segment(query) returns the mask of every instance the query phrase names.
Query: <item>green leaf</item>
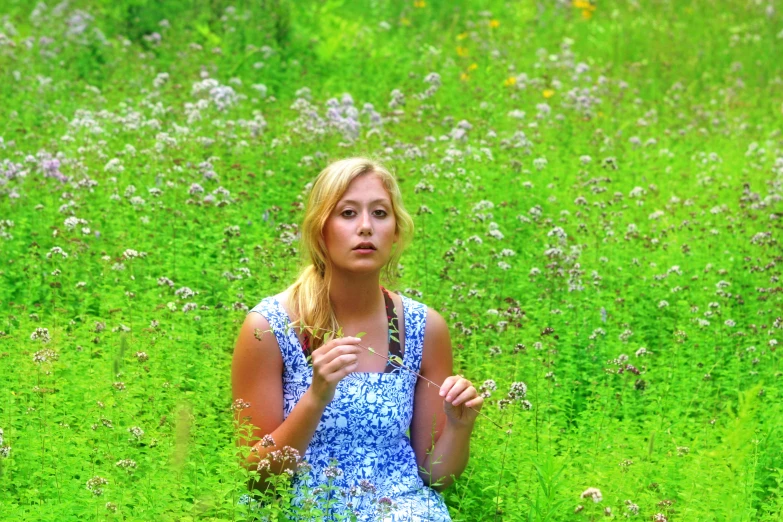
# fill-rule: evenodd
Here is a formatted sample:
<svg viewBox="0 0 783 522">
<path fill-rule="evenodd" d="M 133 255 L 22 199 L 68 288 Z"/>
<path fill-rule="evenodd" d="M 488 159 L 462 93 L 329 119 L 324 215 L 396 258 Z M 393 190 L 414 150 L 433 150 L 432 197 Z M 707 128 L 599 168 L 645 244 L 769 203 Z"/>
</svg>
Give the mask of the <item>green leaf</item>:
<svg viewBox="0 0 783 522">
<path fill-rule="evenodd" d="M 365 335 L 366 335 L 366 332 L 360 332 L 356 334 L 355 333 L 354 337 L 360 338 Z"/>
</svg>

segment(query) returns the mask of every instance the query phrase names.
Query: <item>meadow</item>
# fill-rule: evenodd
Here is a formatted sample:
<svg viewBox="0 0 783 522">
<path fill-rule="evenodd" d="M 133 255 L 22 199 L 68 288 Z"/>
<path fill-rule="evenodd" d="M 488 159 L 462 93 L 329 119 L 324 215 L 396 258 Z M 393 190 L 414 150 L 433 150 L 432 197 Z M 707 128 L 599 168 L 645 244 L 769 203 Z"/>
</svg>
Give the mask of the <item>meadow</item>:
<svg viewBox="0 0 783 522">
<path fill-rule="evenodd" d="M 783 521 L 782 293 L 783 141 L 783 12 L 773 0 L 594 1 L 228 1 L 67 0 L 57 4 L 7 0 L 0 13 L 0 520 L 240 521 L 258 516 L 237 500 L 246 492 L 247 473 L 237 464 L 230 367 L 236 335 L 248 309 L 291 284 L 299 266 L 297 234 L 309 181 L 332 159 L 369 154 L 395 170 L 416 225 L 415 239 L 402 258 L 393 288 L 438 310 L 450 325 L 456 372 L 480 386 L 486 401 L 473 433 L 469 467 L 443 495 L 454 521 L 584 521 L 615 518 L 662 521 Z M 264 517 L 288 519 L 283 480 L 278 501 L 269 500 Z"/>
</svg>

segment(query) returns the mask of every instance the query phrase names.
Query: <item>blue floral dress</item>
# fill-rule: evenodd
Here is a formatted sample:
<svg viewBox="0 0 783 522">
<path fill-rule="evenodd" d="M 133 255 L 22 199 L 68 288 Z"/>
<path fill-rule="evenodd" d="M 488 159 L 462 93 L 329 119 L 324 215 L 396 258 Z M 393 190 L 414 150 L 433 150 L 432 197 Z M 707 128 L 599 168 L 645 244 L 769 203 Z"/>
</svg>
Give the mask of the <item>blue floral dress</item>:
<svg viewBox="0 0 783 522">
<path fill-rule="evenodd" d="M 313 469 L 297 473 L 293 480 L 295 506 L 303 506 L 305 486 L 319 493 L 331 481 L 339 489 L 339 493 L 332 492 L 330 499 L 339 501 L 331 510 L 342 515 L 354 514 L 359 521 L 408 522 L 451 522 L 449 512 L 440 494 L 424 484 L 418 473 L 418 467 L 409 438 L 406 434 L 413 417 L 414 391 L 418 376 L 398 367 L 390 372 L 352 372 L 338 383 L 333 400 L 327 406 L 303 458 Z M 284 308 L 274 297 L 267 297 L 247 313 L 256 312 L 266 317 L 277 339 L 283 358 L 284 419 L 288 416 L 311 384 L 313 372 Z M 404 342 L 403 365 L 420 373 L 427 309 L 426 305 L 401 295 L 404 321 Z M 314 496 L 319 506 L 326 503 L 326 496 Z"/>
</svg>

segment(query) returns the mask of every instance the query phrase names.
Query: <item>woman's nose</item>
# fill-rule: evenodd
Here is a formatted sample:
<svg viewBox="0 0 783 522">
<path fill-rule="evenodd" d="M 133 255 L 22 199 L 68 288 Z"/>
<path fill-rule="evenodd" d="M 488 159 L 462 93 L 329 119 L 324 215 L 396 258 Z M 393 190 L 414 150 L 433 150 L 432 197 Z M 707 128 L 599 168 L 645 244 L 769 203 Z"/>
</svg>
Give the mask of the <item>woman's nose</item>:
<svg viewBox="0 0 783 522">
<path fill-rule="evenodd" d="M 371 231 L 372 225 L 370 215 L 367 213 L 362 213 L 360 219 L 360 230 L 363 231 Z"/>
</svg>

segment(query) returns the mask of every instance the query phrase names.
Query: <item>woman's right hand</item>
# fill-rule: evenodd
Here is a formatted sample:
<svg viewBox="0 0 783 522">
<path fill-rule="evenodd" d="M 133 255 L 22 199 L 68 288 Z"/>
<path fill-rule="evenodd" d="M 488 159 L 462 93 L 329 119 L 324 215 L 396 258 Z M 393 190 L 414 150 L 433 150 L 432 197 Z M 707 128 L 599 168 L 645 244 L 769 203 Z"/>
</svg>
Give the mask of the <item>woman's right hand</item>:
<svg viewBox="0 0 783 522">
<path fill-rule="evenodd" d="M 338 384 L 346 375 L 356 369 L 358 365 L 358 356 L 361 352 L 362 348 L 358 346 L 362 339 L 354 337 L 344 337 L 331 340 L 312 352 L 311 358 L 313 367 L 313 375 L 310 390 L 313 395 L 324 407 L 330 403 L 334 397 L 335 391 Z"/>
</svg>

